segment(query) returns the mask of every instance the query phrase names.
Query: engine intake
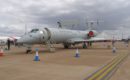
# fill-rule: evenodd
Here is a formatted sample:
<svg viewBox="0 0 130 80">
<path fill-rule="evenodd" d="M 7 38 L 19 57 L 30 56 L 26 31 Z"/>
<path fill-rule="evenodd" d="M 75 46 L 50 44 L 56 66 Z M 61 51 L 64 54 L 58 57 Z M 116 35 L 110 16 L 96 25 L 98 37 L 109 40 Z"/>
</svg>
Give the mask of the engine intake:
<svg viewBox="0 0 130 80">
<path fill-rule="evenodd" d="M 92 31 L 89 31 L 87 35 L 89 39 L 90 38 L 93 37 L 97 35 L 97 32 L 94 30 L 90 30 Z"/>
<path fill-rule="evenodd" d="M 94 32 L 93 31 L 89 31 L 88 36 L 90 37 L 94 37 Z"/>
</svg>

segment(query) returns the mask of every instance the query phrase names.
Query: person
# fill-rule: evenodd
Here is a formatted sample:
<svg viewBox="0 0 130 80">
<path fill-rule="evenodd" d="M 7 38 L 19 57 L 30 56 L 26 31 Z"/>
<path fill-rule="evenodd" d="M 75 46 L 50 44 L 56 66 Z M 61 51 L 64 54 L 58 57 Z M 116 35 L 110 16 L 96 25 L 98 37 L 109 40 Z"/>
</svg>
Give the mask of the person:
<svg viewBox="0 0 130 80">
<path fill-rule="evenodd" d="M 90 42 L 90 46 L 92 46 L 92 42 Z"/>
<path fill-rule="evenodd" d="M 10 39 L 8 38 L 7 42 L 8 50 L 10 50 Z"/>
<path fill-rule="evenodd" d="M 112 51 L 114 53 L 116 53 L 116 48 L 117 47 L 113 46 Z"/>
<path fill-rule="evenodd" d="M 83 48 L 87 48 L 87 45 L 84 41 L 83 44 Z"/>
</svg>

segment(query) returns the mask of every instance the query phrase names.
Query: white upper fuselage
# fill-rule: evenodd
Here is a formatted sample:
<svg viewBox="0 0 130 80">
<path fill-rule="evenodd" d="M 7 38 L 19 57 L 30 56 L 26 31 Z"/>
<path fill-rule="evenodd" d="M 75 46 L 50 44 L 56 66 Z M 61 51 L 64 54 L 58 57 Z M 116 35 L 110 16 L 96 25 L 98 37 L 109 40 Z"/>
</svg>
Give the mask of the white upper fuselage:
<svg viewBox="0 0 130 80">
<path fill-rule="evenodd" d="M 89 31 L 72 30 L 59 28 L 46 28 L 42 29 L 38 30 L 40 29 L 33 29 L 32 31 L 25 35 L 21 37 L 18 41 L 18 43 L 32 44 L 36 44 L 47 43 L 45 42 L 49 41 L 53 43 L 74 43 L 73 39 L 74 40 L 79 40 L 79 39 L 83 40 L 87 39 L 88 36 L 87 36 L 89 32 Z"/>
<path fill-rule="evenodd" d="M 51 33 L 51 40 L 58 43 L 66 42 L 70 40 L 71 39 L 75 39 L 73 38 L 77 39 L 75 38 L 80 38 L 84 39 L 87 38 L 87 31 L 71 30 L 65 29 L 57 28 L 59 29 L 53 28 L 49 28 L 49 29 Z"/>
</svg>

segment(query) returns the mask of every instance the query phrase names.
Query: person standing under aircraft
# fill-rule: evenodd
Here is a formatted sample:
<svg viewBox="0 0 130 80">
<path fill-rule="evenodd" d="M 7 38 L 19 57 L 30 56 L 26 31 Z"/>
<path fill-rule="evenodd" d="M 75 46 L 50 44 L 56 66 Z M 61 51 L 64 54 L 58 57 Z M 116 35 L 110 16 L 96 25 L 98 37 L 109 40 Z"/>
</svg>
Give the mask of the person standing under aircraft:
<svg viewBox="0 0 130 80">
<path fill-rule="evenodd" d="M 87 48 L 87 45 L 84 41 L 83 44 L 83 48 Z"/>
<path fill-rule="evenodd" d="M 8 38 L 7 42 L 8 50 L 10 50 L 10 39 Z"/>
<path fill-rule="evenodd" d="M 117 50 L 115 46 L 113 46 L 112 51 L 114 53 L 116 53 Z"/>
<path fill-rule="evenodd" d="M 26 54 L 31 53 L 32 53 L 32 51 L 31 47 L 28 47 L 27 52 L 26 50 Z"/>
</svg>

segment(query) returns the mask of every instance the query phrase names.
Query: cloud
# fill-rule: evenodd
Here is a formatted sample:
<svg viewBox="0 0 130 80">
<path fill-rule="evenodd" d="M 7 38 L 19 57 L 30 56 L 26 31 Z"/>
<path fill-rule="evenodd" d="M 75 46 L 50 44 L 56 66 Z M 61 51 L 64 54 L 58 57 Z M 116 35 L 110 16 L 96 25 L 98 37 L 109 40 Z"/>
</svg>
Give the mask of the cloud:
<svg viewBox="0 0 130 80">
<path fill-rule="evenodd" d="M 130 22 L 129 24 L 130 19 L 130 15 L 129 17 L 130 11 L 129 12 L 130 5 L 130 1 L 128 0 L 95 0 L 61 0 L 37 0 L 39 1 L 33 0 L 0 0 L 0 22 L 0 27 L 2 31 L 0 34 L 6 34 L 10 35 L 15 34 L 23 35 L 18 32 L 20 31 L 24 31 L 25 24 L 29 25 L 29 30 L 32 28 L 39 26 L 41 27 L 44 25 L 48 27 L 49 26 L 53 27 L 57 27 L 57 21 L 65 22 L 66 21 L 74 21 L 75 25 L 76 23 L 75 29 L 86 29 L 86 20 L 91 20 L 95 21 L 98 19 L 102 21 L 99 25 L 98 28 L 98 30 L 115 30 L 119 30 L 122 25 L 126 25 L 123 28 L 129 32 L 130 28 L 129 29 Z M 5 25 L 3 28 L 1 25 Z M 8 27 L 8 31 L 6 30 Z M 95 26 L 97 26 L 96 23 Z M 69 26 L 70 27 L 73 25 Z"/>
</svg>

